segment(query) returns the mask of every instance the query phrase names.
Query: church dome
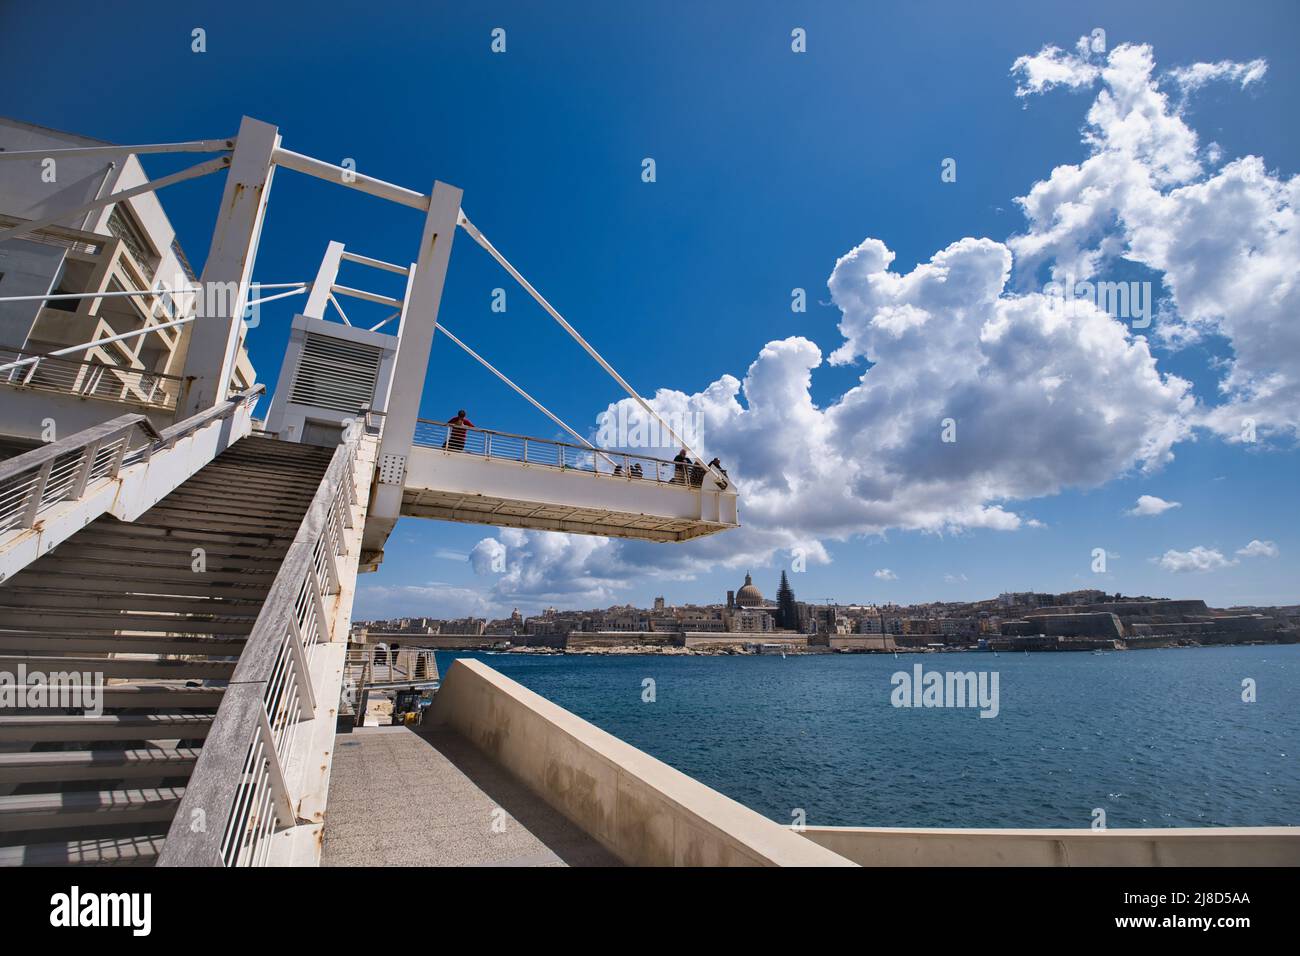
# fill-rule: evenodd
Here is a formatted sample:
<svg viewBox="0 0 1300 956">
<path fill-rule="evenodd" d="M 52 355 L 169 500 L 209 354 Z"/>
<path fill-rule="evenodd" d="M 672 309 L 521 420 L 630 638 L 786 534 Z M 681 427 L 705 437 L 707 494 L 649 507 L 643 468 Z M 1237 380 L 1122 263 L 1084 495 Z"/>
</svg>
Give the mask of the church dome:
<svg viewBox="0 0 1300 956">
<path fill-rule="evenodd" d="M 743 607 L 754 607 L 761 606 L 765 603 L 763 595 L 753 583 L 751 575 L 747 573 L 744 584 L 736 594 L 736 605 Z"/>
</svg>

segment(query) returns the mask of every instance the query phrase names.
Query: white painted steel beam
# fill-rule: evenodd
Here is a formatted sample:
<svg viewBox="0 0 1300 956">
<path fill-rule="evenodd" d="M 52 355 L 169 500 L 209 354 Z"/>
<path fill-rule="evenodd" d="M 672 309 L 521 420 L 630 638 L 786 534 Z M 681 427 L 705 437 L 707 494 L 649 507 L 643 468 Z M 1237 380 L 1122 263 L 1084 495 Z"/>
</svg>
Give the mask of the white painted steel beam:
<svg viewBox="0 0 1300 956">
<path fill-rule="evenodd" d="M 409 268 L 353 253 L 344 251 L 343 260 L 406 276 L 409 272 Z"/>
<path fill-rule="evenodd" d="M 31 159 L 40 160 L 48 157 L 89 156 L 104 156 L 138 154 L 194 152 L 199 153 L 229 151 L 235 147 L 235 138 L 228 138 L 174 143 L 121 146 L 112 145 L 91 147 L 72 147 L 38 150 L 0 151 L 0 160 Z"/>
<path fill-rule="evenodd" d="M 412 445 L 454 236 L 460 211 L 461 189 L 439 181 L 434 183 L 418 256 L 408 279 L 398 352 L 388 401 L 380 451 L 380 471 L 366 525 L 362 549 L 370 555 L 381 553 L 388 536 L 401 513 L 404 473 Z M 373 564 L 373 560 L 363 557 L 363 564 Z"/>
<path fill-rule="evenodd" d="M 344 243 L 330 240 L 311 288 L 311 292 L 302 314 L 311 318 L 323 319 L 326 307 L 329 302 L 330 292 L 336 280 L 341 259 L 344 254 Z"/>
<path fill-rule="evenodd" d="M 342 185 L 422 211 L 429 209 L 430 196 L 364 175 L 360 173 L 282 148 L 276 148 L 273 159 L 276 164 L 316 178 Z"/>
<path fill-rule="evenodd" d="M 80 217 L 106 206 L 122 202 L 139 195 L 156 191 L 170 185 L 216 172 L 231 164 L 230 157 L 223 156 L 196 165 L 168 176 L 149 181 L 139 186 L 96 199 L 81 206 L 59 212 L 44 219 L 29 221 L 0 231 L 0 242 L 58 224 L 62 220 Z"/>
<path fill-rule="evenodd" d="M 199 305 L 217 306 L 210 315 L 201 310 L 199 319 L 194 323 L 186 354 L 184 375 L 194 377 L 184 403 L 178 403 L 177 421 L 225 401 L 243 334 L 243 315 L 248 301 L 250 280 L 273 174 L 272 156 L 281 143 L 277 127 L 245 116 L 241 123 L 209 251 L 199 286 L 210 301 Z M 211 290 L 234 284 L 235 296 L 212 296 Z"/>
</svg>

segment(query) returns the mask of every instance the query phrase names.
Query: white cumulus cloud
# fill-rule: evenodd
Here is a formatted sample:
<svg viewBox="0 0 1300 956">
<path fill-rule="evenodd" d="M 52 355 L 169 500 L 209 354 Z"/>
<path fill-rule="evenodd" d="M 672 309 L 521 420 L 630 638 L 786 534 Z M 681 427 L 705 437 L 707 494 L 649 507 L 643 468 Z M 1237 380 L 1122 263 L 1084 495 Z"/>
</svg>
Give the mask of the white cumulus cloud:
<svg viewBox="0 0 1300 956">
<path fill-rule="evenodd" d="M 1135 507 L 1126 513 L 1135 516 L 1151 516 L 1158 515 L 1168 510 L 1181 507 L 1181 502 L 1165 500 L 1157 496 L 1149 495 L 1141 495 L 1137 500 Z"/>
<path fill-rule="evenodd" d="M 1245 557 L 1266 557 L 1270 558 L 1277 557 L 1280 551 L 1274 542 L 1265 540 L 1253 539 L 1244 547 L 1237 550 L 1235 554 Z"/>
<path fill-rule="evenodd" d="M 1300 300 L 1300 224 L 1297 219 L 1300 179 L 1270 171 L 1260 157 L 1248 155 L 1232 160 L 1211 176 L 1201 167 L 1198 137 L 1162 88 L 1150 46 L 1126 44 L 1113 49 L 1095 78 L 1101 87 L 1087 115 L 1084 139 L 1091 153 L 1082 163 L 1061 165 L 1018 200 L 1030 222 L 1027 232 L 1008 240 L 1024 282 L 1032 285 L 1042 265 L 1056 278 L 1106 279 L 1122 259 L 1157 272 L 1167 299 L 1155 335 L 1172 348 L 1221 334 L 1232 347 L 1215 396 L 1196 411 L 1193 421 L 1234 442 L 1259 433 L 1296 433 L 1300 426 Z M 1196 64 L 1167 73 L 1171 84 L 1185 93 L 1218 78 L 1249 86 L 1261 80 L 1268 64 L 1266 62 Z M 1020 68 L 1032 94 L 1051 88 L 1051 84 L 1033 82 L 1028 64 Z M 1082 61 L 1063 65 L 1083 82 L 1092 63 Z M 1203 151 L 1217 162 L 1219 146 Z"/>
<path fill-rule="evenodd" d="M 1267 71 L 1268 65 L 1264 59 L 1256 59 L 1246 63 L 1224 60 L 1213 63 L 1197 63 L 1187 67 L 1173 69 L 1169 71 L 1169 78 L 1185 91 L 1194 91 L 1211 82 L 1224 81 L 1236 84 L 1244 88 L 1263 79 Z"/>
<path fill-rule="evenodd" d="M 1206 572 L 1220 569 L 1236 564 L 1236 560 L 1227 559 L 1220 551 L 1197 545 L 1187 551 L 1167 550 L 1164 555 L 1155 560 L 1163 569 L 1173 573 Z"/>
<path fill-rule="evenodd" d="M 799 548 L 811 564 L 830 560 L 824 543 L 896 529 L 940 533 L 1042 526 L 1017 503 L 1075 488 L 1097 487 L 1123 474 L 1156 472 L 1199 427 L 1237 442 L 1248 419 L 1263 437 L 1300 430 L 1300 226 L 1296 214 L 1300 177 L 1284 178 L 1253 155 L 1233 159 L 1211 174 L 1201 164 L 1209 154 L 1166 88 L 1186 96 L 1214 80 L 1255 87 L 1267 72 L 1265 61 L 1195 64 L 1158 73 L 1151 47 L 1127 43 L 1097 54 L 1082 40 L 1071 53 L 1049 46 L 1012 64 L 1022 99 L 1061 88 L 1094 91 L 1085 117 L 1083 162 L 1058 165 L 1017 200 L 1028 222 L 1023 232 L 1005 239 L 961 237 L 908 270 L 897 270 L 885 239 L 869 236 L 839 257 L 827 280 L 843 340 L 828 354 L 802 335 L 767 342 L 748 365 L 693 390 L 659 389 L 650 401 L 665 417 L 700 423 L 698 453 L 720 457 L 741 492 L 743 529 L 678 546 L 502 531 L 508 569 L 491 588 L 502 600 L 611 601 L 637 576 L 688 577 L 709 566 L 759 565 Z M 1164 299 L 1153 329 L 1141 333 L 1081 300 L 1068 314 L 1040 290 L 1046 278 L 1110 280 L 1118 267 L 1148 269 Z M 1209 335 L 1222 336 L 1231 347 L 1216 393 L 1197 400 L 1188 381 L 1161 369 L 1146 337 L 1171 349 Z M 812 377 L 823 364 L 864 369 L 849 388 L 823 402 L 813 401 Z M 1235 563 L 1215 550 L 1199 547 L 1153 559 L 1170 571 L 1209 570 Z M 643 415 L 628 399 L 601 412 L 596 427 Z M 1154 515 L 1179 504 L 1143 495 L 1130 514 Z M 476 569 L 491 565 L 491 544 L 472 554 Z"/>
<path fill-rule="evenodd" d="M 881 580 L 894 581 L 898 579 L 896 574 L 891 570 L 887 568 L 879 569 L 873 572 L 873 576 Z"/>
</svg>

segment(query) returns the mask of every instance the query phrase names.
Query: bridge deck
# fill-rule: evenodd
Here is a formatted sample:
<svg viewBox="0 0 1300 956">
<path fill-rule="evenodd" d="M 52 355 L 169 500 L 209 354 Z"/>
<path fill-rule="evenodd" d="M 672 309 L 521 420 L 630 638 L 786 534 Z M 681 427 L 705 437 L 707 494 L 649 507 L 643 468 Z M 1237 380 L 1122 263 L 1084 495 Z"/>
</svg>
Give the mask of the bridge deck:
<svg viewBox="0 0 1300 956">
<path fill-rule="evenodd" d="M 537 866 L 620 865 L 610 853 L 454 732 L 396 727 L 362 728 L 336 738 L 322 857 L 323 866 Z"/>
<path fill-rule="evenodd" d="M 739 526 L 735 485 L 723 486 L 705 469 L 641 455 L 585 448 L 555 441 L 420 420 L 406 471 L 401 514 L 443 520 L 664 541 L 682 541 Z"/>
</svg>

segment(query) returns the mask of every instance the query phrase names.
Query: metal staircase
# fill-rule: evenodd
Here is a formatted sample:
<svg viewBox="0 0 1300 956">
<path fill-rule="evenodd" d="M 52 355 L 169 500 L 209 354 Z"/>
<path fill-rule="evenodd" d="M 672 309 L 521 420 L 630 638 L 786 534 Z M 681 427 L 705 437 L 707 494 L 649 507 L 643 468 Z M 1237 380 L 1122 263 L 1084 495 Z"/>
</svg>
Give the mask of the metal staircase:
<svg viewBox="0 0 1300 956">
<path fill-rule="evenodd" d="M 0 672 L 101 675 L 102 714 L 86 716 L 86 708 L 0 710 L 0 864 L 154 863 L 234 670 L 283 561 L 321 485 L 336 450 L 251 436 L 235 443 L 132 523 L 103 515 L 0 586 Z"/>
</svg>

